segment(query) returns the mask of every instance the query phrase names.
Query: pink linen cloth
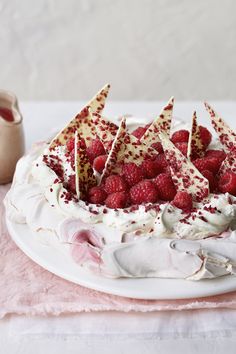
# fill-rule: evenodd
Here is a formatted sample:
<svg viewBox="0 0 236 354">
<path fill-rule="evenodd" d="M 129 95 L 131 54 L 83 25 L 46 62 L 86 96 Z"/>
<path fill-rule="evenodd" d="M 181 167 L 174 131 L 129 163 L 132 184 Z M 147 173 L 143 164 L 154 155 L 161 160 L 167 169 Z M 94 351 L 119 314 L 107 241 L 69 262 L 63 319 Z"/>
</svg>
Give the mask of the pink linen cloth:
<svg viewBox="0 0 236 354">
<path fill-rule="evenodd" d="M 175 300 L 138 300 L 111 295 L 89 289 L 72 283 L 62 279 L 45 270 L 30 259 L 21 251 L 11 239 L 8 233 L 5 222 L 4 207 L 2 201 L 10 185 L 0 186 L 0 319 L 8 314 L 47 315 L 56 315 L 81 312 L 98 311 L 109 311 L 109 310 L 126 312 L 131 311 L 138 311 L 143 312 L 171 310 L 183 310 L 207 308 L 236 308 L 236 291 L 226 294 L 197 299 Z"/>
</svg>

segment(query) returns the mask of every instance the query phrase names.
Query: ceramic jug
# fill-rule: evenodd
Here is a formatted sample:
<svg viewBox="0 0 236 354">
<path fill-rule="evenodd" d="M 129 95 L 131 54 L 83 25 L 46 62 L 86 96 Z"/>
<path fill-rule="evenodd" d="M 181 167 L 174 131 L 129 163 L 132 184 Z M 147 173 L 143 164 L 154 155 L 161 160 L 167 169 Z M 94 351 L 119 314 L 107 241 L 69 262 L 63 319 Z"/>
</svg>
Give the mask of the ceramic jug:
<svg viewBox="0 0 236 354">
<path fill-rule="evenodd" d="M 16 164 L 19 159 L 24 153 L 25 146 L 24 141 L 24 136 L 22 122 L 22 116 L 19 109 L 17 100 L 16 96 L 12 93 L 0 89 L 0 184 L 5 184 L 11 182 L 15 171 Z"/>
</svg>

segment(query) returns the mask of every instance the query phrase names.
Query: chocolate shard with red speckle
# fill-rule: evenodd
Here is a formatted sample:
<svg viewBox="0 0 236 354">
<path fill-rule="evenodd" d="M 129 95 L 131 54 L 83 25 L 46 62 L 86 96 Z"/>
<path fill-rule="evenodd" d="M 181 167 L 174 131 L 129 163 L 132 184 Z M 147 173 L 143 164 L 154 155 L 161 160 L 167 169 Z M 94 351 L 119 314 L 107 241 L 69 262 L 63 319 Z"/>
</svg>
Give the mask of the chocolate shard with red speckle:
<svg viewBox="0 0 236 354">
<path fill-rule="evenodd" d="M 196 156 L 200 157 L 204 156 L 204 148 L 200 135 L 200 131 L 197 121 L 196 111 L 194 111 L 192 118 L 192 126 L 190 132 L 188 144 L 188 148 L 187 155 L 188 158 L 193 158 L 191 157 Z"/>
<path fill-rule="evenodd" d="M 118 130 L 118 126 L 114 123 L 110 121 L 106 118 L 97 112 L 93 112 L 92 115 L 93 124 L 95 125 L 95 129 L 97 134 L 99 138 L 102 142 L 107 152 L 111 150 L 110 149 Z"/>
<path fill-rule="evenodd" d="M 229 152 L 232 147 L 236 145 L 236 134 L 228 125 L 213 109 L 207 102 L 205 102 L 205 106 L 207 110 L 211 117 L 211 121 L 212 125 L 218 136 L 221 143 L 226 151 Z"/>
<path fill-rule="evenodd" d="M 97 184 L 96 178 L 91 164 L 87 155 L 85 146 L 82 144 L 78 144 L 81 138 L 80 137 L 76 131 L 75 138 L 75 161 L 76 183 L 76 193 L 78 198 L 80 199 L 84 199 L 89 189 Z"/>
<path fill-rule="evenodd" d="M 174 102 L 174 98 L 172 97 L 171 97 L 167 104 L 161 111 L 159 115 L 154 120 L 150 126 L 146 131 L 142 137 L 140 141 L 148 146 L 150 146 L 154 143 L 158 142 L 159 140 L 158 136 L 159 132 L 164 132 L 169 136 L 171 125 L 173 109 Z"/>
<path fill-rule="evenodd" d="M 92 121 L 92 112 L 102 112 L 109 91 L 110 85 L 106 84 L 87 104 L 69 123 L 65 128 L 63 128 L 51 142 L 49 147 L 52 151 L 56 146 L 65 145 L 67 141 L 73 137 L 77 130 L 80 136 L 80 137 L 85 139 L 85 142 L 88 142 L 92 139 L 96 137 L 96 131 L 94 125 Z"/>
<path fill-rule="evenodd" d="M 187 192 L 192 195 L 193 200 L 197 201 L 201 201 L 209 195 L 209 183 L 207 179 L 203 177 L 203 176 L 198 170 L 174 145 L 168 138 L 165 133 L 159 133 L 159 137 L 161 141 L 166 158 L 170 168 L 172 179 L 176 187 L 177 191 L 183 191 Z"/>
<path fill-rule="evenodd" d="M 219 177 L 220 176 L 227 172 L 231 172 L 236 173 L 236 147 L 232 148 L 231 148 L 230 152 L 228 152 L 226 157 L 223 161 L 218 172 Z"/>
<path fill-rule="evenodd" d="M 146 156 L 153 157 L 157 155 L 157 151 L 154 149 L 143 144 L 133 135 L 128 133 L 126 127 L 126 120 L 127 119 L 123 118 L 118 129 L 116 136 L 114 140 L 106 162 L 101 179 L 101 180 L 112 173 L 120 173 L 123 163 L 133 162 L 139 165 L 142 163 Z"/>
</svg>

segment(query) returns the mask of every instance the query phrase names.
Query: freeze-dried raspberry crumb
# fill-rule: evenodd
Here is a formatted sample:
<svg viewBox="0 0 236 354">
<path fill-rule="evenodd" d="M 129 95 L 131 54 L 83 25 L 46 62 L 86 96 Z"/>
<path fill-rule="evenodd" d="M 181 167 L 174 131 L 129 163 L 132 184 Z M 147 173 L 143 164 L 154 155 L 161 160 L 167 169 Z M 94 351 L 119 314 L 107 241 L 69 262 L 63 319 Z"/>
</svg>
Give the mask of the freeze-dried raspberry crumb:
<svg viewBox="0 0 236 354">
<path fill-rule="evenodd" d="M 75 142 L 73 137 L 72 139 L 71 137 L 71 139 L 67 141 L 66 146 L 67 149 L 70 153 L 74 148 Z"/>
<path fill-rule="evenodd" d="M 214 176 L 213 172 L 212 172 L 208 170 L 203 170 L 202 172 L 201 170 L 201 174 L 209 181 L 209 184 L 210 192 L 215 192 L 217 187 L 217 182 Z"/>
<path fill-rule="evenodd" d="M 176 207 L 185 211 L 190 211 L 192 208 L 192 196 L 186 192 L 184 191 L 180 192 L 177 192 L 177 193 L 173 201 L 173 205 L 177 206 Z"/>
<path fill-rule="evenodd" d="M 120 208 L 124 208 L 127 206 L 128 200 L 127 196 L 127 192 L 116 192 L 109 195 L 108 196 L 105 201 L 105 205 L 109 208 L 114 208 L 112 209 Z"/>
<path fill-rule="evenodd" d="M 218 171 L 220 167 L 222 161 L 218 158 L 214 157 L 205 157 L 201 158 L 197 158 L 197 159 L 193 161 L 193 163 L 200 172 L 204 170 L 208 170 L 216 174 Z"/>
<path fill-rule="evenodd" d="M 176 194 L 176 190 L 173 182 L 171 176 L 165 173 L 160 173 L 153 181 L 157 188 L 159 197 L 160 199 L 165 201 L 169 201 L 173 200 Z"/>
<path fill-rule="evenodd" d="M 89 190 L 88 197 L 89 202 L 95 204 L 103 204 L 106 198 L 107 198 L 107 194 L 102 187 L 98 186 L 94 186 L 96 187 L 93 187 Z"/>
<path fill-rule="evenodd" d="M 86 149 L 86 143 L 84 139 L 85 138 L 80 138 L 77 143 L 77 147 L 79 148 Z"/>
<path fill-rule="evenodd" d="M 152 144 L 151 147 L 153 148 L 160 153 L 160 154 L 164 152 L 163 149 L 161 142 L 156 142 Z"/>
<path fill-rule="evenodd" d="M 107 159 L 107 155 L 102 155 L 98 156 L 94 159 L 93 164 L 93 168 L 98 172 L 101 174 L 103 170 Z"/>
<path fill-rule="evenodd" d="M 179 130 L 175 132 L 174 132 L 171 138 L 171 140 L 174 144 L 178 142 L 179 143 L 185 143 L 183 142 L 187 143 L 189 138 L 189 131 L 185 130 Z"/>
<path fill-rule="evenodd" d="M 101 141 L 97 138 L 92 140 L 89 146 L 86 150 L 86 152 L 88 156 L 91 163 L 93 163 L 94 159 L 98 156 L 103 155 L 105 155 L 105 150 L 103 145 Z"/>
<path fill-rule="evenodd" d="M 226 153 L 222 150 L 215 150 L 209 149 L 211 150 L 207 150 L 205 154 L 205 157 L 214 157 L 219 159 L 220 161 L 221 159 L 221 163 L 226 157 Z"/>
<path fill-rule="evenodd" d="M 104 187 L 105 191 L 109 194 L 117 192 L 126 191 L 127 189 L 127 184 L 123 177 L 118 175 L 111 175 L 106 178 Z"/>
<path fill-rule="evenodd" d="M 148 160 L 144 160 L 141 166 L 141 170 L 142 169 L 144 174 L 146 178 L 153 178 L 157 176 L 159 172 L 159 167 L 156 161 L 157 160 L 150 159 L 146 159 Z"/>
<path fill-rule="evenodd" d="M 54 171 L 61 180 L 64 180 L 64 174 L 63 163 L 59 156 L 51 154 L 49 155 L 43 155 L 43 162 Z"/>
<path fill-rule="evenodd" d="M 110 151 L 112 147 L 113 141 L 114 140 L 111 140 L 106 143 L 106 147 L 107 151 Z"/>
<path fill-rule="evenodd" d="M 157 189 L 155 185 L 152 181 L 148 180 L 142 180 L 137 184 L 133 186 L 130 190 L 130 198 L 132 203 L 135 204 L 149 203 L 154 203 L 157 201 L 158 197 L 158 193 Z"/>
<path fill-rule="evenodd" d="M 225 193 L 227 192 L 235 196 L 236 196 L 236 174 L 232 172 L 227 172 L 224 174 L 219 178 L 218 187 L 220 191 L 220 192 Z"/>
<path fill-rule="evenodd" d="M 144 174 L 141 168 L 134 163 L 132 162 L 128 163 L 126 163 L 123 165 L 121 174 L 124 178 L 126 182 L 127 182 L 129 186 L 132 186 L 136 184 L 144 178 Z"/>
<path fill-rule="evenodd" d="M 212 139 L 212 135 L 206 127 L 200 126 L 199 127 L 200 133 L 200 137 L 203 144 L 204 148 L 207 148 L 210 143 Z"/>
<path fill-rule="evenodd" d="M 186 156 L 187 156 L 188 144 L 189 143 L 182 142 L 179 142 L 175 143 L 176 148 L 178 148 L 183 155 Z"/>
</svg>

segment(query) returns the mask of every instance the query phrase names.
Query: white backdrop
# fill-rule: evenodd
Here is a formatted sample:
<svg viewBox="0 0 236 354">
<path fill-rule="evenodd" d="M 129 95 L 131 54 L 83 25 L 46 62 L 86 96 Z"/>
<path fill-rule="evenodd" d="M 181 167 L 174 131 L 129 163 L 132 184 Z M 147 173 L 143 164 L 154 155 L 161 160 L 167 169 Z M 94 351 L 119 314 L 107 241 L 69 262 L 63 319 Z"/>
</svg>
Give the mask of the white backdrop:
<svg viewBox="0 0 236 354">
<path fill-rule="evenodd" d="M 0 0 L 0 87 L 15 91 L 21 99 L 48 99 L 74 100 L 87 99 L 101 86 L 106 82 L 113 84 L 111 99 L 164 100 L 173 95 L 178 99 L 236 99 L 236 72 L 235 68 L 236 58 L 236 0 L 230 0 L 102 0 L 10 0 Z"/>
</svg>

